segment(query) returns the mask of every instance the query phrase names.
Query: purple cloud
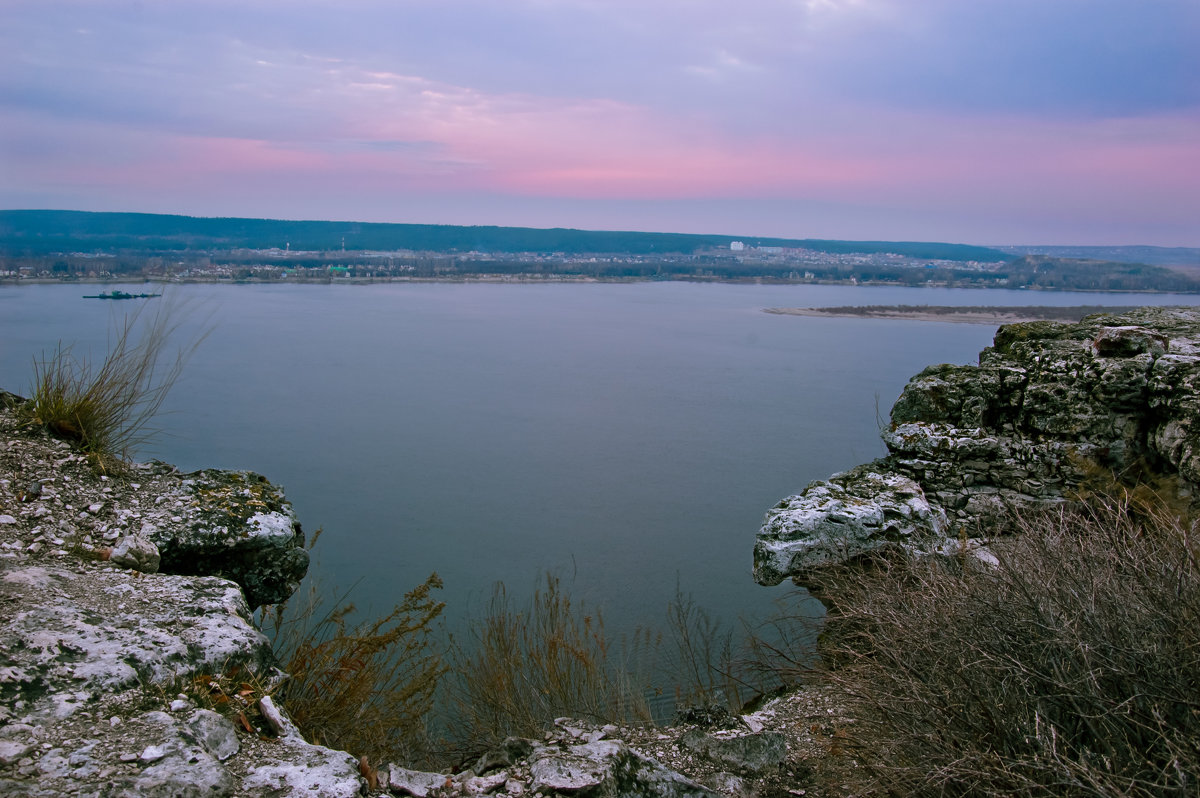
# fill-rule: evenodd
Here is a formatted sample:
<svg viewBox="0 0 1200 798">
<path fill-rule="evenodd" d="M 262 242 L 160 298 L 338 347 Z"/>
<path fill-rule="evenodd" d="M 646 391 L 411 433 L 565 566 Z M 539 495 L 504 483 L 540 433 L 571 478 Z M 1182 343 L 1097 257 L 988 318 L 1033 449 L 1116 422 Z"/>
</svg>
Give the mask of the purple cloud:
<svg viewBox="0 0 1200 798">
<path fill-rule="evenodd" d="M 15 0 L 0 13 L 0 205 L 444 222 L 745 231 L 753 234 L 954 239 L 993 243 L 1012 239 L 1200 244 L 1196 142 L 1200 137 L 1200 7 L 1192 0 L 922 0 L 747 0 L 734 6 L 715 0 L 558 0 L 385 0 L 131 3 L 103 0 Z"/>
</svg>

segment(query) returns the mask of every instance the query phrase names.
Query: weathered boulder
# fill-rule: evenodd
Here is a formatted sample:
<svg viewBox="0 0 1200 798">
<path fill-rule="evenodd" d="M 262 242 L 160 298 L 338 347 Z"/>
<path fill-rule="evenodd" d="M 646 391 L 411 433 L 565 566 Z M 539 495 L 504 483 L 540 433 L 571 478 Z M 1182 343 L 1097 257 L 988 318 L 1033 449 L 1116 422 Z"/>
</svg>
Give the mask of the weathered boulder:
<svg viewBox="0 0 1200 798">
<path fill-rule="evenodd" d="M 942 536 L 947 521 L 941 509 L 930 505 L 918 483 L 903 475 L 883 473 L 870 466 L 862 466 L 810 485 L 800 494 L 789 497 L 768 513 L 759 534 L 754 553 L 756 579 L 763 584 L 777 584 L 785 578 L 808 569 L 851 559 L 887 543 L 930 540 Z"/>
<path fill-rule="evenodd" d="M 141 767 L 135 773 L 115 778 L 111 783 L 111 795 L 122 797 L 169 798 L 182 795 L 228 796 L 234 794 L 234 778 L 221 764 L 219 759 L 182 719 L 157 710 L 141 716 L 136 722 L 146 727 L 157 742 L 147 745 L 138 752 L 137 762 Z"/>
<path fill-rule="evenodd" d="M 250 624 L 248 608 L 236 583 L 218 578 L 155 574 L 147 576 L 102 562 L 79 568 L 4 563 L 0 565 L 0 606 L 9 607 L 0 627 L 0 794 L 35 796 L 188 796 L 277 795 L 358 796 L 363 786 L 357 763 L 349 754 L 307 744 L 298 734 L 265 744 L 249 736 L 243 745 L 230 719 L 181 699 L 168 703 L 165 698 L 200 675 L 225 673 L 240 668 L 265 680 L 272 657 L 266 638 Z"/>
<path fill-rule="evenodd" d="M 1013 507 L 1037 507 L 1069 500 L 1084 480 L 1099 472 L 1152 474 L 1177 479 L 1182 493 L 1194 495 L 1200 480 L 1200 310 L 1192 308 L 1142 308 L 1120 315 L 1096 314 L 1076 324 L 1033 322 L 1002 326 L 975 366 L 931 365 L 911 380 L 891 411 L 891 427 L 883 434 L 888 456 L 812 485 L 768 512 L 754 549 L 755 579 L 773 585 L 785 578 L 812 585 L 817 571 L 884 547 L 897 545 L 925 551 L 945 549 L 945 541 L 974 533 L 979 525 L 992 526 Z"/>
<path fill-rule="evenodd" d="M 144 573 L 157 573 L 161 562 L 161 556 L 156 545 L 140 535 L 134 534 L 122 538 L 112 550 L 109 557 L 110 561 L 119 565 L 123 565 Z"/>
<path fill-rule="evenodd" d="M 634 798 L 638 796 L 665 798 L 715 798 L 716 793 L 666 768 L 657 762 L 634 751 L 626 743 L 616 740 L 599 740 L 582 744 L 563 747 L 539 746 L 532 754 L 532 780 L 530 785 L 533 790 L 566 793 L 578 793 L 609 798 Z"/>
<path fill-rule="evenodd" d="M 261 748 L 253 758 L 244 759 L 233 769 L 238 779 L 238 795 L 269 796 L 313 796 L 317 798 L 357 798 L 365 793 L 365 784 L 360 774 L 357 760 L 348 753 L 310 744 L 298 738 L 280 740 L 275 746 Z"/>
<path fill-rule="evenodd" d="M 252 671 L 265 671 L 272 659 L 267 639 L 250 623 L 248 608 L 236 584 L 216 577 L 187 577 L 160 575 L 150 578 L 109 565 L 98 565 L 82 571 L 60 567 L 0 563 L 0 604 L 9 607 L 0 624 L 0 722 L 11 717 L 23 723 L 37 723 L 70 716 L 103 695 L 146 684 L 169 688 L 176 680 L 200 672 L 218 672 L 240 665 Z"/>
<path fill-rule="evenodd" d="M 453 784 L 453 780 L 445 774 L 412 770 L 392 763 L 387 770 L 391 791 L 396 794 L 414 796 L 414 798 L 426 798 L 432 794 L 444 789 L 449 784 Z"/>
<path fill-rule="evenodd" d="M 561 718 L 543 740 L 509 738 L 497 749 L 483 755 L 473 769 L 454 775 L 416 771 L 393 764 L 384 769 L 387 785 L 392 794 L 415 797 L 481 795 L 502 789 L 509 795 L 541 795 L 586 796 L 596 798 L 717 798 L 718 793 L 693 781 L 634 749 L 627 742 L 609 737 L 609 731 L 618 732 L 616 727 L 594 728 L 585 722 Z"/>
<path fill-rule="evenodd" d="M 173 492 L 174 511 L 166 518 L 143 521 L 139 534 L 155 544 L 161 555 L 161 570 L 168 573 L 218 575 L 231 579 L 241 585 L 251 607 L 280 602 L 293 593 L 306 572 L 309 560 L 300 526 L 281 489 L 256 473 L 215 470 L 205 470 L 181 476 Z"/>
<path fill-rule="evenodd" d="M 755 775 L 779 768 L 784 762 L 788 753 L 784 735 L 778 732 L 764 731 L 750 733 L 723 731 L 708 732 L 696 729 L 682 735 L 679 742 L 682 747 L 706 757 L 721 766 L 738 773 Z"/>
</svg>

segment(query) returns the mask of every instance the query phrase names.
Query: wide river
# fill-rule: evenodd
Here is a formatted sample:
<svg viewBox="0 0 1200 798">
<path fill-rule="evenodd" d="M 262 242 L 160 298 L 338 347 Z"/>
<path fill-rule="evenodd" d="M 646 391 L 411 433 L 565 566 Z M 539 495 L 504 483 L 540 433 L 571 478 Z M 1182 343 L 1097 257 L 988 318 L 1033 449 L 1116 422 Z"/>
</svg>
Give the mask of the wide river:
<svg viewBox="0 0 1200 798">
<path fill-rule="evenodd" d="M 168 288 L 168 298 L 188 311 L 183 332 L 212 327 L 168 400 L 162 437 L 143 452 L 190 470 L 209 467 L 255 470 L 284 486 L 306 529 L 324 528 L 315 569 L 326 590 L 353 588 L 356 603 L 383 609 L 434 570 L 443 577 L 450 621 L 479 610 L 498 579 L 518 595 L 527 594 L 546 570 L 563 577 L 590 606 L 601 606 L 611 630 L 661 624 L 676 586 L 725 619 L 763 613 L 784 590 L 754 586 L 749 572 L 755 532 L 766 509 L 810 481 L 882 455 L 878 426 L 909 377 L 930 363 L 972 363 L 995 332 L 993 326 L 768 315 L 762 308 L 860 304 L 1200 304 L 1200 297 L 824 286 L 772 286 L 672 283 L 578 284 L 181 285 Z M 63 342 L 100 356 L 117 317 L 144 300 L 109 302 L 81 298 L 97 287 L 60 284 L 0 288 L 0 388 L 27 393 L 32 357 Z"/>
</svg>

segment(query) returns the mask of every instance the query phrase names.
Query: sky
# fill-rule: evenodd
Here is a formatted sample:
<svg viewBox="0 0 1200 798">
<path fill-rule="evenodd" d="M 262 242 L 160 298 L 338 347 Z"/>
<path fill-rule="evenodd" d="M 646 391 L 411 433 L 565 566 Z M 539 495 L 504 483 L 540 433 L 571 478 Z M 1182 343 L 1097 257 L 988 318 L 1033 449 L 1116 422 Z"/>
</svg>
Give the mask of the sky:
<svg viewBox="0 0 1200 798">
<path fill-rule="evenodd" d="M 980 244 L 1200 246 L 1200 0 L 172 0 L 0 0 L 0 208 L 73 209 L 273 218 L 559 227 L 873 240 L 933 240 Z"/>
</svg>

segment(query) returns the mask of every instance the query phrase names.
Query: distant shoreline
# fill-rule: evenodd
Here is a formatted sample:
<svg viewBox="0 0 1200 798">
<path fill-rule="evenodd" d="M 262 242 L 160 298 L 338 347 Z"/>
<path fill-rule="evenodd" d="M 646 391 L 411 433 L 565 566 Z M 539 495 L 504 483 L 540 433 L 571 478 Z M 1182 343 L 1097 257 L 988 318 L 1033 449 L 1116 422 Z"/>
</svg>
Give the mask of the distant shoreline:
<svg viewBox="0 0 1200 798">
<path fill-rule="evenodd" d="M 239 278 L 205 275 L 173 276 L 149 275 L 60 277 L 0 275 L 0 288 L 48 284 L 102 286 L 151 284 L 164 286 L 194 284 L 219 285 L 361 285 L 400 283 L 435 283 L 544 284 L 559 283 L 592 284 L 617 283 L 625 284 L 670 282 L 739 285 L 816 285 L 872 288 L 877 287 L 901 288 L 894 282 L 823 279 L 798 279 L 759 276 L 737 278 L 691 275 L 651 276 L 602 276 L 575 274 L 518 273 L 514 274 L 472 273 L 437 276 L 305 277 L 262 278 L 258 277 Z M 1008 323 L 1040 319 L 1078 321 L 1081 317 L 1069 312 L 1064 315 L 1038 315 L 1046 310 L 1071 311 L 1075 308 L 1032 306 L 848 306 L 839 308 L 763 308 L 764 312 L 781 315 L 902 319 L 982 324 Z M 1197 292 L 1150 289 L 1091 289 L 1028 287 L 1020 290 L 1037 293 L 1079 292 L 1097 294 L 1193 294 Z M 996 286 L 948 286 L 939 282 L 903 288 L 980 289 L 1014 290 Z M 1114 312 L 1111 306 L 1079 306 L 1088 308 L 1087 313 Z M 920 314 L 933 314 L 928 318 L 921 319 Z M 1128 309 L 1139 306 L 1121 306 Z"/>
<path fill-rule="evenodd" d="M 1097 313 L 1119 313 L 1131 310 L 1132 306 L 946 306 L 899 306 L 851 306 L 816 308 L 765 308 L 764 312 L 777 315 L 788 315 L 845 318 L 864 318 L 942 322 L 968 324 L 995 325 L 1034 321 L 1077 322 L 1085 316 Z"/>
</svg>

